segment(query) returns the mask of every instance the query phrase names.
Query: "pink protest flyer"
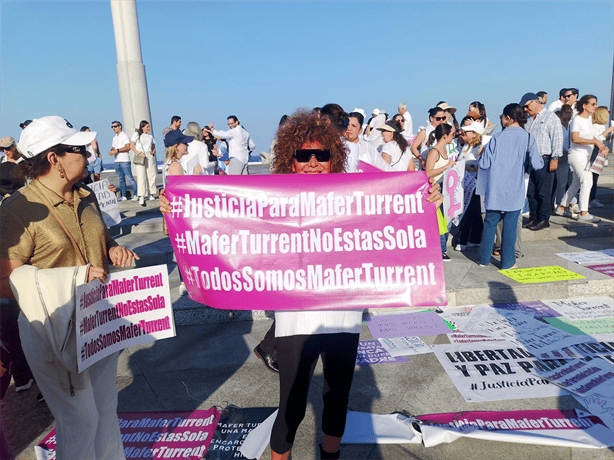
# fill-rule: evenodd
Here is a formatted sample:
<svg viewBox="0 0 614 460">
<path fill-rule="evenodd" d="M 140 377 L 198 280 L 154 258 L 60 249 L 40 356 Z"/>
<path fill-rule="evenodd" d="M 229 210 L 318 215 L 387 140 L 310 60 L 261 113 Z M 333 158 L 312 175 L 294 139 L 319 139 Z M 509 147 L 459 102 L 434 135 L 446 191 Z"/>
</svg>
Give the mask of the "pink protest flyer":
<svg viewBox="0 0 614 460">
<path fill-rule="evenodd" d="M 217 408 L 213 407 L 207 410 L 198 410 L 191 412 L 140 412 L 118 413 L 120 429 L 126 458 L 133 459 L 170 458 L 179 458 L 191 460 L 203 459 L 212 439 L 221 414 Z M 55 427 L 35 448 L 37 460 L 55 459 L 56 444 Z"/>
<path fill-rule="evenodd" d="M 424 172 L 350 174 L 242 176 L 171 176 L 165 193 L 172 205 L 172 212 L 165 216 L 173 248 L 191 300 L 221 309 L 280 310 L 346 309 L 438 306 L 447 304 L 444 275 L 435 205 L 427 201 L 429 185 Z"/>
</svg>

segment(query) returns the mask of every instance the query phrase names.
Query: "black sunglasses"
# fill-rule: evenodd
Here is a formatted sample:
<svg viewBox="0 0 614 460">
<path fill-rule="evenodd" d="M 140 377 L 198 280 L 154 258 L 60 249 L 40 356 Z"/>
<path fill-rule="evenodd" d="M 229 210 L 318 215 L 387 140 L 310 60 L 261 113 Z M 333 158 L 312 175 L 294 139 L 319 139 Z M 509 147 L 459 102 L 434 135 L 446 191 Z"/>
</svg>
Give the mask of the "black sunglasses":
<svg viewBox="0 0 614 460">
<path fill-rule="evenodd" d="M 73 153 L 80 154 L 87 157 L 90 155 L 85 146 L 62 146 L 63 151 L 67 152 L 68 153 Z"/>
<path fill-rule="evenodd" d="M 113 125 L 110 127 L 114 128 L 118 128 L 120 126 L 118 125 Z"/>
<path fill-rule="evenodd" d="M 312 156 L 315 156 L 318 162 L 326 162 L 330 161 L 331 155 L 331 149 L 297 149 L 294 153 L 294 157 L 298 162 L 302 163 L 306 163 L 310 161 Z"/>
<path fill-rule="evenodd" d="M 437 121 L 444 121 L 448 118 L 445 116 L 443 117 L 435 117 L 433 118 Z"/>
</svg>

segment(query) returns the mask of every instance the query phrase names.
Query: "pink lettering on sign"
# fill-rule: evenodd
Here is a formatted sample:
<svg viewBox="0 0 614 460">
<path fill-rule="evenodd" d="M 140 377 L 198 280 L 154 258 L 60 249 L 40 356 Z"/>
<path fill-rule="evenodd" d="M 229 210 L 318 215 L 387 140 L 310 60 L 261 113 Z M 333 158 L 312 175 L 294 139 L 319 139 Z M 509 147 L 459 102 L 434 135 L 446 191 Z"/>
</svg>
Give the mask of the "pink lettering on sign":
<svg viewBox="0 0 614 460">
<path fill-rule="evenodd" d="M 445 285 L 435 207 L 426 200 L 429 187 L 425 173 L 400 173 L 246 176 L 172 176 L 165 192 L 174 210 L 166 216 L 170 236 L 178 263 L 191 299 L 213 307 L 225 309 L 302 310 L 446 305 Z"/>
</svg>

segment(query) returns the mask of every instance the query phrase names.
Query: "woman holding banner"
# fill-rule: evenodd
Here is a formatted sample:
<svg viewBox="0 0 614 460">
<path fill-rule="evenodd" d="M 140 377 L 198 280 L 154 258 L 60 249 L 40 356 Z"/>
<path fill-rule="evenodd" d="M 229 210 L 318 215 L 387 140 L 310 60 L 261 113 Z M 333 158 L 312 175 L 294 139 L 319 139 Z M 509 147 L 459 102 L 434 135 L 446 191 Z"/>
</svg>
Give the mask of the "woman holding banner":
<svg viewBox="0 0 614 460">
<path fill-rule="evenodd" d="M 524 204 L 525 194 L 524 178 L 526 157 L 529 156 L 532 165 L 536 170 L 544 166 L 534 137 L 526 132 L 523 128 L 526 122 L 526 115 L 523 108 L 518 104 L 512 103 L 504 108 L 501 120 L 504 130 L 494 135 L 487 145 L 478 161 L 480 169 L 487 170 L 484 203 L 486 213 L 477 262 L 481 266 L 486 266 L 490 263 L 497 224 L 503 220 L 501 252 L 501 269 L 506 270 L 516 268 L 516 257 L 514 247 L 517 235 L 517 224 L 520 212 Z"/>
<path fill-rule="evenodd" d="M 95 139 L 96 132 L 77 132 L 65 118 L 51 116 L 34 120 L 23 130 L 18 145 L 25 161 L 18 165 L 18 174 L 32 181 L 5 201 L 0 209 L 0 297 L 13 299 L 13 292 L 23 292 L 23 285 L 47 276 L 56 278 L 49 290 L 53 292 L 65 291 L 69 299 L 73 299 L 75 285 L 99 278 L 105 282 L 110 262 L 116 266 L 128 267 L 138 256 L 115 242 L 109 234 L 100 214 L 95 195 L 79 183 L 87 174 L 87 145 Z M 27 302 L 20 302 L 19 328 L 23 349 L 35 379 L 56 421 L 57 459 L 82 460 L 125 459 L 117 415 L 117 392 L 116 381 L 118 353 L 103 358 L 81 373 L 71 370 L 77 368 L 75 322 L 69 322 L 70 327 L 62 338 L 41 334 L 41 322 L 30 322 L 26 316 L 35 307 Z M 32 266 L 42 270 L 24 281 L 24 270 L 32 270 Z M 58 321 L 55 312 L 44 321 L 53 325 Z M 62 359 L 72 350 L 75 361 Z M 74 278 L 54 273 L 67 273 L 72 267 Z M 45 313 L 50 307 L 51 299 L 45 299 Z M 62 354 L 55 353 L 62 344 Z"/>
<path fill-rule="evenodd" d="M 323 441 L 320 447 L 320 459 L 337 459 L 340 455 L 339 449 L 345 427 L 349 394 L 353 376 L 360 332 L 362 328 L 362 310 L 347 310 L 299 311 L 276 311 L 275 342 L 280 378 L 280 396 L 279 411 L 273 427 L 271 438 L 271 455 L 273 460 L 288 459 L 292 448 L 297 430 L 305 414 L 309 387 L 317 361 L 322 356 L 324 380 L 324 406 L 322 420 Z M 345 172 L 348 153 L 338 130 L 329 117 L 315 112 L 299 112 L 287 119 L 278 131 L 272 170 L 275 174 L 324 174 Z M 430 188 L 428 201 L 437 202 L 443 200 L 438 185 Z M 164 195 L 159 202 L 162 213 L 169 213 L 171 209 L 170 203 Z"/>
</svg>

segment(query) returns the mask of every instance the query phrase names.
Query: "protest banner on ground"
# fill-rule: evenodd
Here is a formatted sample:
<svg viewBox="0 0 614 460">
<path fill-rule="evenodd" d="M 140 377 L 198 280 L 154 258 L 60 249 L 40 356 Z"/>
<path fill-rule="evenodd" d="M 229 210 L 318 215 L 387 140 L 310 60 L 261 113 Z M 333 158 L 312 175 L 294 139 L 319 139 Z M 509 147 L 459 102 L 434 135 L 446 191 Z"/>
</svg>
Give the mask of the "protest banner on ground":
<svg viewBox="0 0 614 460">
<path fill-rule="evenodd" d="M 458 162 L 452 167 L 445 171 L 443 177 L 443 188 L 442 192 L 444 196 L 444 215 L 448 222 L 452 222 L 455 217 L 462 215 L 465 209 L 464 207 L 465 199 L 464 187 L 465 185 L 464 178 L 466 174 L 465 167 L 465 161 L 463 160 Z"/>
<path fill-rule="evenodd" d="M 560 257 L 582 265 L 585 264 L 590 264 L 594 265 L 603 264 L 610 264 L 614 263 L 614 257 L 599 251 L 585 251 L 583 252 L 559 253 L 555 254 Z"/>
<path fill-rule="evenodd" d="M 542 301 L 529 301 L 525 302 L 516 302 L 500 304 L 492 304 L 491 307 L 498 309 L 521 311 L 532 314 L 535 319 L 541 319 L 547 317 L 555 317 L 560 316 L 560 313 L 548 307 Z"/>
<path fill-rule="evenodd" d="M 105 179 L 91 183 L 87 186 L 95 193 L 105 225 L 108 227 L 121 223 L 121 217 L 117 200 L 115 193 L 111 192 L 108 188 L 109 183 L 108 179 Z"/>
<path fill-rule="evenodd" d="M 575 395 L 572 396 L 592 414 L 600 418 L 610 430 L 614 431 L 614 399 L 600 396 L 591 396 L 585 397 L 573 394 Z"/>
<path fill-rule="evenodd" d="M 543 301 L 546 305 L 555 310 L 568 319 L 575 320 L 592 319 L 614 317 L 614 299 L 607 297 L 588 297 L 590 298 L 553 300 Z"/>
<path fill-rule="evenodd" d="M 389 315 L 375 315 L 366 317 L 366 322 L 372 336 L 377 339 L 382 338 L 402 337 L 415 336 L 413 337 L 432 335 L 445 334 L 450 332 L 450 328 L 446 324 L 433 310 L 428 312 L 424 312 Z"/>
<path fill-rule="evenodd" d="M 470 343 L 481 342 L 489 342 L 504 341 L 504 339 L 480 334 L 471 333 L 467 333 L 459 331 L 456 331 L 447 335 L 451 343 L 456 344 Z"/>
<path fill-rule="evenodd" d="M 548 410 L 485 412 L 468 412 L 422 415 L 418 417 L 421 422 L 422 441 L 425 447 L 452 442 L 461 437 L 466 437 L 483 440 L 570 447 L 603 448 L 614 445 L 614 434 L 597 416 L 589 414 L 585 415 L 572 410 Z"/>
<path fill-rule="evenodd" d="M 179 458 L 193 460 L 203 459 L 212 440 L 220 415 L 219 411 L 214 407 L 207 410 L 198 410 L 191 412 L 140 412 L 118 413 L 120 430 L 126 458 L 138 460 L 164 458 Z M 55 459 L 56 441 L 55 428 L 34 448 L 38 460 Z"/>
<path fill-rule="evenodd" d="M 585 277 L 576 273 L 559 266 L 546 266 L 544 267 L 539 267 L 523 268 L 507 270 L 499 270 L 500 273 L 520 283 L 535 283 L 555 281 L 561 281 L 577 279 L 585 279 Z"/>
<path fill-rule="evenodd" d="M 244 460 L 256 458 L 260 458 L 270 439 L 270 432 L 274 419 L 273 415 L 277 412 L 276 408 L 261 407 L 245 408 L 237 407 L 233 405 L 229 405 L 223 410 L 208 451 L 204 459 L 209 460 L 229 460 L 233 459 Z M 246 457 L 242 455 L 241 448 L 252 431 L 256 431 L 256 439 L 259 440 L 257 449 L 261 452 L 257 455 Z M 268 437 L 260 439 L 256 430 L 262 430 L 263 428 L 268 431 Z M 265 423 L 270 425 L 270 429 L 268 426 L 263 427 Z"/>
<path fill-rule="evenodd" d="M 102 283 L 98 278 L 85 285 L 78 286 L 76 291 L 77 299 L 76 314 L 78 370 L 81 372 L 99 360 L 119 350 L 135 345 L 175 336 L 175 329 L 168 276 L 167 265 L 158 265 L 108 274 L 107 283 Z"/>
<path fill-rule="evenodd" d="M 604 318 L 580 320 L 571 320 L 562 316 L 554 318 L 545 318 L 543 319 L 553 326 L 566 332 L 573 335 L 589 335 L 593 336 L 599 334 L 609 334 L 609 339 L 610 341 L 614 340 L 614 318 Z"/>
<path fill-rule="evenodd" d="M 566 391 L 537 375 L 534 370 L 536 358 L 525 349 L 506 342 L 493 342 L 491 343 L 479 343 L 443 345 L 433 345 L 431 348 L 446 371 L 459 392 L 467 402 L 476 402 L 556 396 L 567 395 Z M 554 359 L 550 365 L 560 367 Z"/>
<path fill-rule="evenodd" d="M 402 356 L 392 357 L 382 346 L 378 340 L 373 340 L 371 341 L 360 341 L 358 347 L 356 361 L 356 365 L 368 365 L 384 363 L 395 363 L 408 362 L 409 358 L 406 356 Z"/>
<path fill-rule="evenodd" d="M 598 272 L 611 277 L 614 277 L 614 264 L 601 264 L 599 265 L 587 265 L 587 268 Z"/>
<path fill-rule="evenodd" d="M 446 305 L 445 284 L 435 209 L 435 205 L 426 201 L 429 187 L 424 172 L 416 173 L 333 174 L 323 175 L 296 174 L 261 176 L 171 176 L 165 192 L 174 210 L 166 216 L 170 238 L 191 299 L 217 308 L 284 310 L 425 306 Z"/>
<path fill-rule="evenodd" d="M 380 342 L 390 355 L 396 357 L 403 356 L 407 356 L 428 353 L 432 351 L 429 346 L 418 337 L 395 337 L 391 338 L 383 338 L 379 339 Z"/>
</svg>

